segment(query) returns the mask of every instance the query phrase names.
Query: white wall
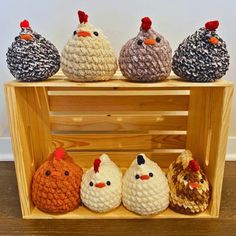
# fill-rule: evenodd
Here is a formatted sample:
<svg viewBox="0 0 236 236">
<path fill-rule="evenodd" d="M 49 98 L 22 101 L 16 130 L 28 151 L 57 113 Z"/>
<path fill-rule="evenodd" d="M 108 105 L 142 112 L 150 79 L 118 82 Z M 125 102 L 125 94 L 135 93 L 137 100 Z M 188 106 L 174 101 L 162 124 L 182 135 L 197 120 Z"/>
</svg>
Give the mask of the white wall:
<svg viewBox="0 0 236 236">
<path fill-rule="evenodd" d="M 37 31 L 50 40 L 57 46 L 61 52 L 63 46 L 71 35 L 78 23 L 77 12 L 78 9 L 85 10 L 89 15 L 90 22 L 103 29 L 106 34 L 109 38 L 116 51 L 117 56 L 122 45 L 130 38 L 137 34 L 140 24 L 140 19 L 144 16 L 150 16 L 153 22 L 153 27 L 165 36 L 170 42 L 173 49 L 187 36 L 199 28 L 203 26 L 206 21 L 216 19 L 220 21 L 219 33 L 228 44 L 228 48 L 231 55 L 231 62 L 230 69 L 226 77 L 229 80 L 235 81 L 236 67 L 236 32 L 235 28 L 236 16 L 235 12 L 236 6 L 236 1 L 230 0 L 225 1 L 215 0 L 200 0 L 196 1 L 182 0 L 177 1 L 165 0 L 167 1 L 155 0 L 118 1 L 106 0 L 93 1 L 85 0 L 78 1 L 72 0 L 40 0 L 36 1 L 28 0 L 0 0 L 0 70 L 1 74 L 0 81 L 0 136 L 8 136 L 7 120 L 5 112 L 5 104 L 3 90 L 3 83 L 13 79 L 6 66 L 5 55 L 8 47 L 19 32 L 19 22 L 25 18 L 29 20 L 33 29 Z M 236 123 L 231 123 L 230 136 L 236 136 Z M 234 121 L 236 117 L 236 108 L 233 112 Z M 236 104 L 236 99 L 234 99 L 234 109 Z"/>
</svg>

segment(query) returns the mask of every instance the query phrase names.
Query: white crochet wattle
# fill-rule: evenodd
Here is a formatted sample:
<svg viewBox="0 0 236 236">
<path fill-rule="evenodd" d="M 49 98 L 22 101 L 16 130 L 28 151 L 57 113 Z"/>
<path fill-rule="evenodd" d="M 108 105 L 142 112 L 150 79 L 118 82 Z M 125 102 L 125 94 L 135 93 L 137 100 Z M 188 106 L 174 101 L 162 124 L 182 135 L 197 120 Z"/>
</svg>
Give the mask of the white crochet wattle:
<svg viewBox="0 0 236 236">
<path fill-rule="evenodd" d="M 80 36 L 79 38 L 77 34 L 73 35 L 71 39 L 67 43 L 64 48 L 61 55 L 61 67 L 63 72 L 69 79 L 77 81 L 90 81 L 109 80 L 115 73 L 117 69 L 117 61 L 113 50 L 108 40 L 104 35 L 102 31 L 96 28 L 92 25 L 88 23 L 81 23 L 77 28 L 76 32 L 82 31 L 92 34 L 86 37 Z M 98 32 L 98 36 L 95 35 L 94 32 Z"/>
<path fill-rule="evenodd" d="M 137 163 L 137 159 L 134 160 L 129 168 L 126 172 L 123 178 L 122 197 L 122 201 L 125 207 L 129 210 L 141 215 L 145 215 L 156 214 L 164 210 L 168 207 L 169 203 L 169 189 L 167 179 L 165 175 L 157 164 L 149 159 L 143 154 L 139 154 L 143 156 L 145 163 L 140 165 Z M 141 179 L 141 176 L 149 176 L 149 179 Z"/>
<path fill-rule="evenodd" d="M 121 194 L 122 176 L 121 172 L 114 162 L 113 163 L 105 153 L 100 158 L 101 162 L 99 170 L 96 174 L 94 170 L 94 167 L 90 168 L 82 177 L 81 192 L 81 198 L 84 205 L 90 209 L 97 212 L 106 212 L 111 210 L 117 207 L 121 204 Z M 100 188 L 94 185 L 103 183 L 106 185 Z M 111 183 L 108 186 L 108 180 Z M 91 187 L 90 183 L 93 183 Z"/>
</svg>

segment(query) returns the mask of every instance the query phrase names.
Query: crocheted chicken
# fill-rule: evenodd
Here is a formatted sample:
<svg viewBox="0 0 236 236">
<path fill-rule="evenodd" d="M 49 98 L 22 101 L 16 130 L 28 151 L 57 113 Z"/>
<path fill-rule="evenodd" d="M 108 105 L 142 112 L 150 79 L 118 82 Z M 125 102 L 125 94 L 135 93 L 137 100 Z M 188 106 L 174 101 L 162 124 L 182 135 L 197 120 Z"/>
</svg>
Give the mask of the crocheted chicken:
<svg viewBox="0 0 236 236">
<path fill-rule="evenodd" d="M 189 150 L 185 151 L 170 165 L 168 174 L 167 175 L 168 180 L 170 189 L 170 208 L 177 212 L 184 214 L 197 214 L 201 212 L 205 211 L 208 205 L 210 197 L 210 190 L 209 183 L 205 174 L 204 174 L 197 161 L 192 158 L 192 154 Z"/>
<path fill-rule="evenodd" d="M 21 31 L 19 35 L 8 49 L 6 56 L 7 56 L 7 65 L 12 75 L 19 81 L 28 82 L 41 81 L 46 79 L 55 74 L 59 70 L 60 66 L 60 56 L 57 49 L 54 45 L 39 34 L 33 31 L 30 26 L 28 21 L 26 19 L 20 23 Z"/>
<path fill-rule="evenodd" d="M 101 30 L 88 23 L 88 15 L 81 11 L 78 12 L 80 23 L 78 27 L 74 32 L 72 37 L 67 43 L 64 48 L 62 52 L 61 61 L 61 65 L 63 73 L 71 80 L 88 82 L 91 81 L 96 81 L 109 80 L 113 76 L 117 69 L 117 64 L 115 55 L 111 46 L 109 42 Z"/>
<path fill-rule="evenodd" d="M 100 212 L 106 212 L 111 210 L 117 207 L 121 204 L 121 190 L 122 176 L 121 172 L 114 162 L 112 162 L 106 154 L 102 154 L 100 158 L 94 161 L 94 166 L 86 172 L 83 176 L 81 188 L 81 197 L 83 204 L 93 211 Z"/>
<path fill-rule="evenodd" d="M 73 163 L 73 161 L 63 148 L 57 148 L 49 157 L 49 159 L 42 164 L 35 173 L 32 180 L 32 199 L 34 204 L 41 210 L 50 213 L 65 213 L 70 211 L 76 208 L 80 203 L 80 186 L 82 178 L 82 169 L 77 165 Z"/>
<path fill-rule="evenodd" d="M 119 62 L 120 69 L 123 75 L 128 79 L 133 81 L 142 82 L 153 82 L 157 81 L 162 80 L 168 77 L 171 71 L 171 65 L 172 51 L 168 41 L 161 35 L 155 31 L 151 28 L 152 22 L 148 17 L 144 17 L 141 24 L 140 31 L 136 37 L 129 40 L 122 48 L 120 53 Z"/>
<path fill-rule="evenodd" d="M 175 74 L 187 80 L 194 82 L 209 82 L 214 81 L 220 78 L 225 75 L 229 67 L 229 55 L 226 46 L 226 44 L 220 36 L 215 32 L 219 25 L 219 21 L 210 21 L 205 24 L 205 27 L 199 29 L 193 34 L 185 39 L 179 46 L 175 52 L 173 58 L 172 68 Z"/>
<path fill-rule="evenodd" d="M 159 213 L 167 208 L 169 204 L 169 189 L 167 180 L 165 175 L 157 164 L 149 159 L 143 154 L 139 154 L 128 169 L 125 174 L 123 178 L 122 200 L 125 207 L 131 211 L 141 215 L 147 215 Z"/>
</svg>

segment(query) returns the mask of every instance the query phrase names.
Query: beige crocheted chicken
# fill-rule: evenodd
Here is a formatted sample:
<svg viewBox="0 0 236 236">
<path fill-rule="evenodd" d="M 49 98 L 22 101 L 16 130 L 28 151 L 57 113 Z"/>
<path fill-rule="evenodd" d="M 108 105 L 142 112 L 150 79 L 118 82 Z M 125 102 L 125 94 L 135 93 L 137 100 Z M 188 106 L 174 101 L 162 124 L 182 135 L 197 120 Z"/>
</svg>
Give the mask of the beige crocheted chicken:
<svg viewBox="0 0 236 236">
<path fill-rule="evenodd" d="M 83 81 L 83 82 L 108 80 L 112 78 L 117 69 L 117 61 L 113 50 L 108 40 L 104 35 L 102 31 L 96 28 L 92 25 L 88 23 L 88 15 L 81 11 L 78 12 L 80 23 L 76 31 L 74 31 L 72 38 L 68 41 L 64 48 L 62 52 L 61 59 L 61 67 L 64 74 L 70 79 L 76 81 Z"/>
<path fill-rule="evenodd" d="M 159 213 L 167 208 L 169 204 L 169 189 L 167 180 L 165 175 L 157 164 L 149 159 L 143 154 L 139 154 L 135 160 L 134 160 L 129 168 L 126 172 L 123 178 L 122 199 L 124 206 L 129 210 L 141 215 L 147 215 Z"/>
<path fill-rule="evenodd" d="M 170 189 L 170 208 L 175 211 L 180 213 L 187 214 L 196 214 L 205 211 L 208 205 L 210 197 L 210 190 L 209 183 L 205 174 L 204 174 L 197 161 L 192 158 L 192 153 L 188 150 L 186 150 L 170 165 L 168 174 L 167 175 L 168 180 Z"/>
<path fill-rule="evenodd" d="M 111 210 L 117 207 L 121 204 L 121 192 L 122 174 L 121 172 L 114 162 L 111 161 L 108 155 L 104 154 L 99 158 L 94 161 L 94 166 L 90 169 L 83 175 L 81 187 L 81 197 L 83 204 L 93 211 L 100 212 L 106 212 Z"/>
</svg>

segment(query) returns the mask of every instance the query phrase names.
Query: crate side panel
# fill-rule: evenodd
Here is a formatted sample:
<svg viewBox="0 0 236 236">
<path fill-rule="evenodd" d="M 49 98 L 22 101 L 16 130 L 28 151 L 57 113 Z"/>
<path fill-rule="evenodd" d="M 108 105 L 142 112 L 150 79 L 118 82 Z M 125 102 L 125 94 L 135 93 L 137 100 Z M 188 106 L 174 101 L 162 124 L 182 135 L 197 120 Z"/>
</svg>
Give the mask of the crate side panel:
<svg viewBox="0 0 236 236">
<path fill-rule="evenodd" d="M 29 137 L 29 125 L 27 103 L 25 97 L 25 92 L 24 88 L 5 87 L 6 100 L 8 109 L 9 123 L 13 148 L 15 165 L 20 200 L 22 213 L 23 217 L 30 215 L 33 208 L 33 205 L 30 200 L 30 185 L 33 171 L 35 170 L 34 162 L 31 155 Z"/>
<path fill-rule="evenodd" d="M 212 190 L 212 196 L 209 207 L 211 214 L 218 217 L 220 205 L 220 201 L 224 169 L 225 156 L 226 152 L 227 134 L 229 122 L 229 112 L 231 107 L 232 93 L 232 87 L 228 87 L 226 88 L 201 88 L 203 89 L 196 88 L 192 89 L 190 95 L 190 104 L 186 147 L 192 151 L 195 158 L 200 162 L 206 173 L 211 184 Z"/>
</svg>

